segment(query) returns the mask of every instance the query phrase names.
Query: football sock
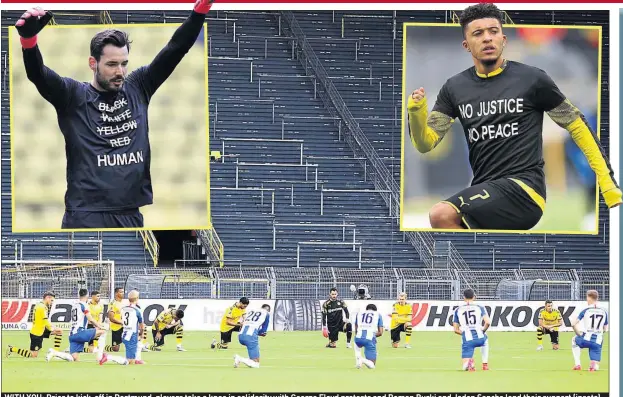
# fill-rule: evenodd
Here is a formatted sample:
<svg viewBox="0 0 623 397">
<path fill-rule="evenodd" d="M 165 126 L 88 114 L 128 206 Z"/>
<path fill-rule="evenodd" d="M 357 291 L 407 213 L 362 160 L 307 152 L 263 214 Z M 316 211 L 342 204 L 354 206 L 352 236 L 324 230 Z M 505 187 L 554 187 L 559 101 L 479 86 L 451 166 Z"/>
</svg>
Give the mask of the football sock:
<svg viewBox="0 0 623 397">
<path fill-rule="evenodd" d="M 54 335 L 54 350 L 58 351 L 60 348 L 62 340 L 62 335 Z"/>
<path fill-rule="evenodd" d="M 581 365 L 581 351 L 580 347 L 576 344 L 575 340 L 575 336 L 572 340 L 572 351 L 574 359 L 575 365 L 577 366 Z"/>
<path fill-rule="evenodd" d="M 355 344 L 354 345 L 355 357 L 361 359 L 362 357 L 361 348 Z"/>
<path fill-rule="evenodd" d="M 143 345 L 142 341 L 141 343 L 140 341 L 137 345 L 135 357 L 135 360 L 141 360 L 141 356 Z"/>
<path fill-rule="evenodd" d="M 543 329 L 542 327 L 538 327 L 537 332 L 537 343 L 540 347 L 543 343 Z"/>
<path fill-rule="evenodd" d="M 178 346 L 180 346 L 182 344 L 183 336 L 183 327 L 181 326 L 177 326 L 176 329 L 176 341 Z"/>
<path fill-rule="evenodd" d="M 482 363 L 485 364 L 489 363 L 488 362 L 489 348 L 488 340 L 481 348 L 482 359 Z"/>
<path fill-rule="evenodd" d="M 412 328 L 411 324 L 407 323 L 406 328 L 406 330 L 405 334 L 406 334 L 405 338 L 405 342 L 406 344 L 410 344 L 410 341 L 412 333 Z"/>
<path fill-rule="evenodd" d="M 16 353 L 21 356 L 26 358 L 30 358 L 32 356 L 30 351 L 25 349 L 15 348 L 17 347 L 12 347 L 11 350 L 11 352 Z"/>
</svg>

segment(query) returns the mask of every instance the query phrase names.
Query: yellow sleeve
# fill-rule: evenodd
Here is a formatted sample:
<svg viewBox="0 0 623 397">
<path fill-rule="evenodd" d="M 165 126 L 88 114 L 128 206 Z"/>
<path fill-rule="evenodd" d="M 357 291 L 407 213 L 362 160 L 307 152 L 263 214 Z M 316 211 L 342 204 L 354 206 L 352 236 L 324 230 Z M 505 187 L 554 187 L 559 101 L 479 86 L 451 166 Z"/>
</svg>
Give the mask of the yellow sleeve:
<svg viewBox="0 0 623 397">
<path fill-rule="evenodd" d="M 35 316 L 37 321 L 38 322 L 44 325 L 45 329 L 47 329 L 51 331 L 52 327 L 51 323 L 47 315 L 46 310 L 43 306 L 38 306 L 36 310 Z"/>
<path fill-rule="evenodd" d="M 163 323 L 167 314 L 168 314 L 169 310 L 167 310 L 162 312 L 158 315 L 157 320 L 159 323 Z"/>
<path fill-rule="evenodd" d="M 399 316 L 397 305 L 395 302 L 392 307 L 392 312 L 391 319 L 392 317 L 392 322 L 395 322 Z"/>
<path fill-rule="evenodd" d="M 409 95 L 408 106 L 409 130 L 411 140 L 414 146 L 419 152 L 424 153 L 428 152 L 437 146 L 446 134 L 450 131 L 453 120 L 452 118 L 440 112 L 434 111 L 428 116 L 427 98 L 425 97 L 421 100 L 417 102 Z"/>
<path fill-rule="evenodd" d="M 234 307 L 230 307 L 225 316 L 227 318 L 233 318 L 233 311 Z"/>
<path fill-rule="evenodd" d="M 614 172 L 611 168 L 604 150 L 599 141 L 597 136 L 590 128 L 586 122 L 582 114 L 569 100 L 565 100 L 562 104 L 548 112 L 551 119 L 561 127 L 567 130 L 578 147 L 582 150 L 590 165 L 597 177 L 597 181 L 607 206 L 611 208 L 623 202 L 622 197 L 622 193 L 614 178 Z"/>
<path fill-rule="evenodd" d="M 544 320 L 542 319 L 544 319 L 543 314 L 544 309 L 541 309 L 539 312 L 538 319 Z"/>
</svg>

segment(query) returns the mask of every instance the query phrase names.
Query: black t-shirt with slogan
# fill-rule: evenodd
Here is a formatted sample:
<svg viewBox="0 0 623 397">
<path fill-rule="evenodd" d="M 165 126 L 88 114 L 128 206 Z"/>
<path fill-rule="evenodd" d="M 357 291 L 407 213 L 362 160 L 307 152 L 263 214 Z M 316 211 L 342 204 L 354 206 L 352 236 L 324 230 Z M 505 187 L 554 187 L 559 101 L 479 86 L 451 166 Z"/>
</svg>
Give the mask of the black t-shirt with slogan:
<svg viewBox="0 0 623 397">
<path fill-rule="evenodd" d="M 137 69 L 128 75 L 120 92 L 100 92 L 88 83 L 79 82 L 70 78 L 62 77 L 44 65 L 42 56 L 38 46 L 22 51 L 28 77 L 35 85 L 42 96 L 55 107 L 59 126 L 65 140 L 67 163 L 67 191 L 65 195 L 65 206 L 67 211 L 109 211 L 133 209 L 152 204 L 153 196 L 150 169 L 150 147 L 148 135 L 148 106 L 153 95 L 171 74 L 179 63 L 194 44 L 203 26 L 206 15 L 192 12 L 189 18 L 178 28 L 169 42 L 148 65 Z"/>
<path fill-rule="evenodd" d="M 520 178 L 544 198 L 546 194 L 544 171 L 542 130 L 544 113 L 557 107 L 563 103 L 565 98 L 551 78 L 543 70 L 514 61 L 506 61 L 502 72 L 486 78 L 478 75 L 474 67 L 468 69 L 448 79 L 440 91 L 433 110 L 459 119 L 463 127 L 469 150 L 469 159 L 474 175 L 472 185 L 502 178 Z"/>
</svg>

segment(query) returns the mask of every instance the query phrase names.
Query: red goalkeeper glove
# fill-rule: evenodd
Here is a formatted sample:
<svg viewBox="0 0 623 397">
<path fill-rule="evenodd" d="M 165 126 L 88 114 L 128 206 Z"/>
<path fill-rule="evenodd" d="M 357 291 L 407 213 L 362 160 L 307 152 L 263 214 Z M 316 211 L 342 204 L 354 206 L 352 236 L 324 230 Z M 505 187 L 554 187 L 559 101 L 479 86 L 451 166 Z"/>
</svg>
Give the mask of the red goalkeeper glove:
<svg viewBox="0 0 623 397">
<path fill-rule="evenodd" d="M 214 0 L 197 0 L 194 7 L 194 11 L 200 14 L 207 14 L 209 11 L 211 7 L 214 2 Z"/>
<path fill-rule="evenodd" d="M 323 327 L 322 332 L 324 337 L 326 338 L 330 337 L 329 336 L 328 328 L 327 327 Z"/>
<path fill-rule="evenodd" d="M 31 48 L 35 46 L 37 42 L 37 35 L 49 22 L 52 18 L 53 14 L 38 7 L 27 10 L 15 24 L 15 26 L 17 31 L 20 36 L 21 45 L 25 48 Z"/>
</svg>

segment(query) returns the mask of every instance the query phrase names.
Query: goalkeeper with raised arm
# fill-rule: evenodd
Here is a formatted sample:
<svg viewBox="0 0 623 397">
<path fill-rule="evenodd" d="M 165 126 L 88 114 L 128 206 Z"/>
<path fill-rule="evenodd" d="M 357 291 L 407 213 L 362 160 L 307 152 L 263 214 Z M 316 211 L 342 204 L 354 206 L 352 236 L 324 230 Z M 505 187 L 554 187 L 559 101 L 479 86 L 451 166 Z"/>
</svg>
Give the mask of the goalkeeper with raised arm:
<svg viewBox="0 0 623 397">
<path fill-rule="evenodd" d="M 28 9 L 15 24 L 20 39 L 27 77 L 36 87 L 41 96 L 56 109 L 58 124 L 65 140 L 67 163 L 67 191 L 65 195 L 65 212 L 61 228 L 118 228 L 143 227 L 143 218 L 138 208 L 154 203 L 150 169 L 151 154 L 148 133 L 148 109 L 151 98 L 172 73 L 194 44 L 202 28 L 213 0 L 197 0 L 191 14 L 176 31 L 168 43 L 156 56 L 150 64 L 139 68 L 128 74 L 128 65 L 131 40 L 125 32 L 114 29 L 107 29 L 96 34 L 91 41 L 88 63 L 93 75 L 91 82 L 85 83 L 66 77 L 62 77 L 45 65 L 37 41 L 37 36 L 51 19 L 53 14 L 40 8 Z"/>
<path fill-rule="evenodd" d="M 481 229 L 528 230 L 537 225 L 545 210 L 546 194 L 543 154 L 543 117 L 546 112 L 555 123 L 569 132 L 595 172 L 606 206 L 611 208 L 622 204 L 622 194 L 603 148 L 581 112 L 570 102 L 546 73 L 540 69 L 503 58 L 503 52 L 507 39 L 502 30 L 502 14 L 494 4 L 478 4 L 464 9 L 460 19 L 464 39 L 462 45 L 473 57 L 474 66 L 448 79 L 441 89 L 430 115 L 424 88 L 417 89 L 408 97 L 408 115 L 410 138 L 418 152 L 425 153 L 435 148 L 450 130 L 454 119 L 460 119 L 468 145 L 470 164 L 474 175 L 471 186 L 449 198 L 434 205 L 429 213 L 432 229 Z"/>
</svg>

